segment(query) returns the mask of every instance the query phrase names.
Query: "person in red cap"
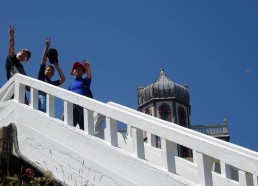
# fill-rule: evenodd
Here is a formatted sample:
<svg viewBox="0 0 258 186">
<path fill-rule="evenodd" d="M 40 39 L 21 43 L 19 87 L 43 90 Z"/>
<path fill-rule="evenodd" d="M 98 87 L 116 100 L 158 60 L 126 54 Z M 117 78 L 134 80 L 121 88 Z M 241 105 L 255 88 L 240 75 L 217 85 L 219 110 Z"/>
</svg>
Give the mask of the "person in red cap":
<svg viewBox="0 0 258 186">
<path fill-rule="evenodd" d="M 70 84 L 69 90 L 84 96 L 89 97 L 90 91 L 90 87 L 92 79 L 91 71 L 89 62 L 88 62 L 85 60 L 83 60 L 82 63 L 78 62 L 74 62 L 72 67 L 71 74 L 72 75 L 74 76 L 74 80 L 71 85 Z M 76 126 L 78 122 L 80 129 L 84 130 L 84 118 L 83 109 L 81 106 L 73 104 L 73 122 L 74 126 Z M 84 78 L 82 77 L 85 73 L 86 77 Z"/>
</svg>

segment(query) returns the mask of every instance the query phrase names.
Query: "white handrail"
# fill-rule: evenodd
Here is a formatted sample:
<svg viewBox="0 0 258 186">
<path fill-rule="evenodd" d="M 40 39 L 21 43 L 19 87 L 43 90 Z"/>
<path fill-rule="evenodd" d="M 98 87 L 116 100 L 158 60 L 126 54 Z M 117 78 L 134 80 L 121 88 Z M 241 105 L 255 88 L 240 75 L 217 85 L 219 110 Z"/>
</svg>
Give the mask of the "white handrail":
<svg viewBox="0 0 258 186">
<path fill-rule="evenodd" d="M 207 162 L 209 162 L 209 158 L 213 158 L 219 160 L 222 165 L 222 170 L 223 174 L 227 175 L 224 170 L 223 165 L 232 166 L 244 172 L 253 174 L 254 183 L 257 183 L 258 167 L 258 153 L 250 150 L 206 135 L 177 125 L 173 125 L 169 122 L 153 117 L 137 111 L 115 103 L 110 102 L 106 104 L 96 100 L 87 98 L 78 94 L 69 91 L 20 74 L 17 74 L 0 89 L 0 99 L 11 89 L 9 88 L 15 81 L 15 95 L 16 101 L 21 102 L 25 91 L 26 86 L 30 87 L 33 93 L 37 90 L 45 91 L 51 101 L 56 97 L 64 101 L 65 105 L 64 110 L 65 120 L 64 122 L 70 125 L 72 121 L 70 112 L 73 104 L 81 105 L 84 108 L 86 128 L 86 132 L 90 135 L 94 135 L 93 128 L 94 124 L 93 119 L 93 113 L 96 112 L 107 118 L 107 123 L 109 131 L 109 144 L 113 146 L 117 146 L 117 137 L 114 136 L 117 130 L 115 126 L 117 122 L 121 122 L 131 126 L 133 128 L 132 133 L 133 147 L 135 155 L 139 158 L 144 159 L 145 155 L 142 131 L 146 131 L 152 134 L 159 136 L 163 141 L 162 151 L 165 164 L 164 168 L 171 172 L 176 173 L 176 164 L 169 161 L 175 161 L 175 159 L 168 156 L 170 154 L 177 155 L 171 151 L 171 148 L 175 149 L 175 144 L 183 145 L 193 150 L 193 154 L 196 155 L 195 162 L 198 168 L 200 175 L 199 179 L 201 184 L 210 184 L 212 179 L 212 174 L 206 171 L 211 169 Z M 48 104 L 47 114 L 53 118 L 54 107 Z M 241 174 L 240 179 L 244 179 L 245 174 Z M 36 97 L 32 95 L 32 99 L 36 99 Z M 35 105 L 31 107 L 35 109 Z"/>
</svg>

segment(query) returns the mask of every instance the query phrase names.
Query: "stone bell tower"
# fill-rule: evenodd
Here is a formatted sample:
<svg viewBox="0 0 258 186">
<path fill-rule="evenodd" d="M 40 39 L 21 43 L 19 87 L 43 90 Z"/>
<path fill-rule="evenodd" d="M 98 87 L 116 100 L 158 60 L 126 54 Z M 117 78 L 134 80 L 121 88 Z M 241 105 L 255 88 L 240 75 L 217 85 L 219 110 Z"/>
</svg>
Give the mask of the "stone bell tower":
<svg viewBox="0 0 258 186">
<path fill-rule="evenodd" d="M 176 124 L 190 129 L 190 108 L 189 97 L 188 86 L 178 84 L 170 80 L 166 75 L 163 68 L 160 73 L 157 79 L 151 84 L 146 87 L 140 87 L 137 89 L 138 97 L 138 110 L 142 112 L 164 120 L 171 122 L 171 125 Z M 145 140 L 153 146 L 160 147 L 160 141 L 159 137 L 154 134 L 148 134 L 144 133 Z M 189 156 L 191 152 L 187 148 L 180 146 L 178 150 L 179 156 L 184 157 Z"/>
</svg>

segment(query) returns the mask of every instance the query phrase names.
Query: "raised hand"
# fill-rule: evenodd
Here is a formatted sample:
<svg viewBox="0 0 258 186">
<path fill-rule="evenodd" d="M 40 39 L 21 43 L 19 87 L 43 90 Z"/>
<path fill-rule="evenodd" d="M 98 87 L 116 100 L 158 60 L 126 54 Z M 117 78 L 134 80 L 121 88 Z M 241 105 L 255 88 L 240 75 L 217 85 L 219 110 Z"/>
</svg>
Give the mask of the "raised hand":
<svg viewBox="0 0 258 186">
<path fill-rule="evenodd" d="M 50 46 L 50 37 L 46 37 L 45 41 L 45 45 L 47 48 L 47 50 Z"/>
<path fill-rule="evenodd" d="M 14 25 L 10 25 L 8 32 L 9 32 L 10 36 L 14 36 Z"/>
<path fill-rule="evenodd" d="M 84 59 L 82 62 L 83 65 L 85 69 L 88 69 L 90 67 L 90 63 L 86 60 Z"/>
<path fill-rule="evenodd" d="M 91 74 L 90 63 L 84 59 L 82 62 L 83 65 L 85 69 L 85 71 L 87 78 L 91 78 Z"/>
</svg>

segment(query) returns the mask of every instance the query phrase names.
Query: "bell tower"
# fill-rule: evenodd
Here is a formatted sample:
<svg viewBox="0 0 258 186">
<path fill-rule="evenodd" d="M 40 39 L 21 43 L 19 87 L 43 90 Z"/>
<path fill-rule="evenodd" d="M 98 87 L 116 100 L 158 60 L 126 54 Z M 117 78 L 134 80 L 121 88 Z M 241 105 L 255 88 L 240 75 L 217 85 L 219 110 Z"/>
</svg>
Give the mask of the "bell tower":
<svg viewBox="0 0 258 186">
<path fill-rule="evenodd" d="M 169 79 L 166 75 L 163 68 L 162 68 L 158 77 L 155 81 L 146 87 L 138 87 L 137 91 L 138 103 L 138 109 L 139 111 L 170 122 L 171 122 L 171 125 L 177 124 L 186 128 L 190 128 L 190 108 L 188 86 L 186 85 L 181 85 L 174 82 Z M 154 134 L 148 134 L 144 132 L 145 140 L 153 146 L 160 147 L 160 141 L 159 137 Z M 190 156 L 191 152 L 186 148 L 182 146 L 178 147 L 179 156 L 186 157 Z"/>
</svg>

